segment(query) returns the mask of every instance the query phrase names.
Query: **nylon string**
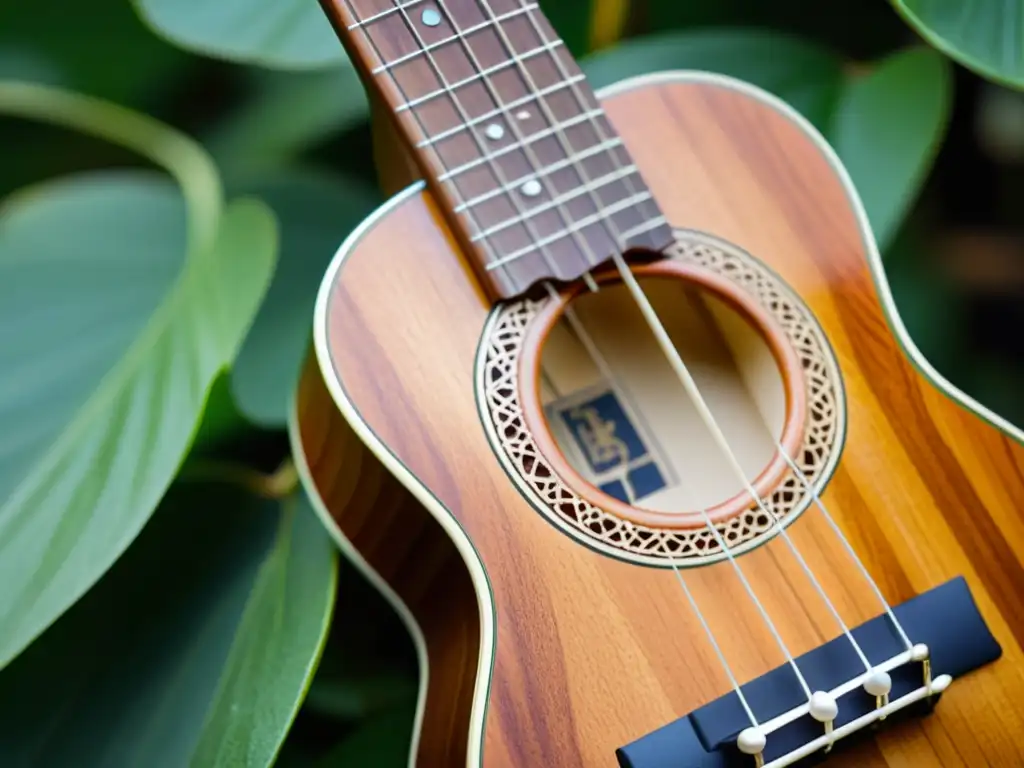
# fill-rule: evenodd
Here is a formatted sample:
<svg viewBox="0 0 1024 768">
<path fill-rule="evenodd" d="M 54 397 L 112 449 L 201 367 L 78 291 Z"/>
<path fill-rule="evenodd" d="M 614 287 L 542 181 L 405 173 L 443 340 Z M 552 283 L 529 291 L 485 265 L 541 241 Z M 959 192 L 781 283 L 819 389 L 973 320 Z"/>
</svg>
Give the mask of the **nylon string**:
<svg viewBox="0 0 1024 768">
<path fill-rule="evenodd" d="M 772 521 L 807 576 L 854 649 L 867 671 L 873 668 L 840 615 L 778 518 L 767 511 L 761 498 L 753 489 L 716 423 L 694 383 L 691 399 L 695 394 L 700 402 L 695 402 L 703 417 L 710 418 L 712 423 L 707 426 L 715 435 L 722 449 L 762 511 Z M 906 634 L 880 590 L 820 499 L 816 491 L 811 489 L 817 505 L 848 552 L 854 559 L 862 574 L 866 578 L 906 646 L 910 648 L 911 644 Z M 781 445 L 776 441 L 776 446 L 805 487 L 810 488 L 807 478 L 796 467 L 792 459 Z M 570 87 L 577 103 L 585 114 L 591 113 L 576 83 L 572 83 Z M 550 42 L 533 14 L 529 12 L 526 14 L 542 44 Z M 589 121 L 601 141 L 607 140 L 608 136 L 599 120 L 590 116 Z M 558 54 L 551 55 L 563 80 L 569 80 L 569 73 Z M 511 43 L 499 24 L 495 24 L 510 55 L 514 55 Z M 550 123 L 555 123 L 554 116 L 547 107 L 545 99 L 541 97 L 537 100 L 543 104 Z M 631 193 L 636 189 L 633 183 L 631 173 L 623 178 Z M 619 272 L 629 271 L 622 259 L 616 257 L 616 266 Z M 536 91 L 536 86 L 525 67 L 520 66 L 525 77 L 530 78 L 529 83 Z M 488 6 L 488 0 L 480 0 L 492 19 L 495 19 L 493 12 Z M 584 166 L 576 168 L 585 180 L 590 182 Z M 568 155 L 572 156 L 574 150 L 563 140 L 562 145 Z M 644 313 L 649 325 L 651 316 L 661 325 L 652 308 L 650 314 Z M 616 224 L 609 217 L 606 224 L 612 229 L 616 229 Z M 621 248 L 625 246 L 616 232 L 614 236 Z M 642 295 L 642 291 L 634 279 L 633 284 Z M 612 160 L 618 165 L 617 159 L 613 155 Z M 673 345 L 669 342 L 672 349 L 679 356 Z M 657 331 L 652 325 L 652 330 L 658 335 Z"/>
<path fill-rule="evenodd" d="M 702 509 L 702 518 L 726 555 L 794 672 L 809 701 L 811 692 L 791 653 L 726 543 L 706 512 Z M 813 573 L 809 568 L 783 527 L 779 525 L 779 529 L 790 548 L 867 670 L 872 668 L 864 653 Z M 516 55 L 511 42 L 499 23 L 487 0 L 480 0 L 481 5 L 492 21 L 508 52 L 513 58 L 530 88 L 536 93 L 538 88 L 530 73 Z M 748 482 L 745 474 L 722 436 L 721 444 L 731 462 L 738 468 L 741 479 L 767 518 L 779 524 L 777 518 L 768 511 L 760 497 Z M 583 164 L 575 162 L 573 166 L 585 183 L 597 210 L 601 211 L 601 205 L 592 188 L 590 176 Z M 612 217 L 603 217 L 603 223 L 621 250 L 626 245 Z M 567 158 L 575 157 L 574 149 L 562 131 L 555 131 Z M 557 125 L 557 119 L 543 97 L 538 97 L 537 101 L 543 110 L 550 125 Z M 644 303 L 651 307 L 635 279 L 630 288 L 642 310 Z M 632 279 L 632 272 L 626 267 L 620 255 L 614 254 L 616 266 L 625 281 L 624 269 Z M 704 400 L 694 386 L 686 388 L 700 410 Z M 660 328 L 660 321 L 651 308 L 651 313 L 644 313 L 645 318 L 657 337 L 658 330 L 651 322 L 652 318 Z M 538 27 L 532 13 L 527 12 L 542 43 L 547 42 L 546 37 Z M 578 91 L 572 88 L 581 110 L 587 111 Z M 561 65 L 557 55 L 551 55 L 558 63 L 563 80 L 567 74 Z M 603 137 L 604 133 L 597 121 L 591 117 L 591 121 Z M 689 374 L 676 352 L 678 363 L 689 378 Z M 712 416 L 708 428 L 714 431 L 717 427 Z M 701 415 L 711 416 L 705 405 Z M 674 347 L 669 339 L 669 345 L 675 353 Z M 612 161 L 618 164 L 617 158 L 613 156 Z M 667 340 L 662 326 L 661 330 Z"/>
<path fill-rule="evenodd" d="M 697 406 L 707 426 L 729 460 L 739 472 L 741 478 L 764 513 L 778 525 L 779 521 L 765 509 L 762 500 L 749 483 L 744 472 L 740 467 L 712 415 L 703 400 L 681 358 L 668 337 L 659 319 L 620 254 L 613 255 L 620 276 L 629 287 L 647 322 L 684 386 Z M 860 568 L 862 573 L 868 580 L 892 621 L 909 647 L 909 641 L 878 588 L 834 521 L 828 513 L 815 490 L 811 488 L 806 479 L 781 447 L 777 445 L 791 467 L 813 494 L 816 502 L 825 514 L 830 524 Z M 672 566 L 692 608 L 700 620 L 731 682 L 741 701 L 752 724 L 756 725 L 756 721 L 722 652 L 673 559 Z M 719 541 L 719 545 L 726 553 L 744 584 L 792 665 L 806 693 L 810 695 L 809 689 L 792 658 L 760 603 L 721 536 L 704 511 L 702 513 L 709 528 Z M 576 160 L 572 149 L 562 131 L 555 128 L 557 123 L 543 96 L 536 96 L 537 103 L 544 111 L 567 157 L 588 185 L 588 191 L 599 213 L 602 211 L 600 201 L 596 199 L 593 189 L 589 188 L 589 176 L 586 171 Z M 871 668 L 859 647 L 807 565 L 785 532 L 784 528 L 780 526 L 779 530 L 788 542 L 799 562 L 853 645 L 869 670 Z M 515 63 L 521 70 L 536 93 L 536 87 L 531 76 L 519 60 L 501 26 L 496 19 L 486 0 L 480 0 L 494 24 Z M 506 120 L 528 158 L 530 164 L 538 175 L 537 180 L 540 181 L 541 169 L 535 155 L 523 138 L 514 120 Z M 464 122 L 469 123 L 468 117 L 428 50 L 426 56 L 446 91 L 451 93 L 452 100 Z M 591 265 L 595 264 L 593 251 L 584 238 L 576 237 L 577 233 L 572 230 L 561 204 L 556 204 L 556 208 L 560 216 L 566 223 L 568 232 L 584 250 Z M 470 131 L 477 144 L 482 156 L 487 162 L 504 187 L 508 188 L 504 175 L 493 160 L 474 131 Z M 456 38 L 460 40 L 473 60 L 473 64 L 478 74 L 482 73 L 479 62 L 455 25 L 450 14 L 445 10 Z M 531 226 L 530 217 L 526 215 L 514 194 L 509 194 L 517 210 L 518 217 L 530 232 L 535 241 L 538 236 Z M 600 220 L 607 230 L 614 230 L 613 237 L 621 249 L 625 245 L 611 217 L 602 215 Z M 395 9 L 401 13 L 407 25 L 416 37 L 419 44 L 425 47 L 422 39 L 402 5 L 396 1 Z M 543 44 L 548 42 L 531 13 L 527 10 L 526 14 Z M 488 79 L 484 76 L 483 80 L 496 103 L 501 107 L 499 96 L 494 91 Z M 586 106 L 574 82 L 571 86 L 576 100 L 585 111 Z M 605 132 L 598 121 L 592 115 L 589 119 L 600 136 L 605 136 Z M 414 116 L 425 139 L 430 137 L 418 115 Z M 552 55 L 563 77 L 567 77 L 566 71 L 557 55 Z M 368 33 L 366 35 L 382 64 L 384 61 L 379 50 Z M 551 265 L 551 257 L 543 245 L 540 249 L 544 259 Z M 477 231 L 483 231 L 470 210 L 470 218 Z M 592 290 L 597 289 L 589 272 L 585 277 Z M 439 153 L 434 149 L 434 154 L 442 168 L 447 169 Z M 391 70 L 386 70 L 400 92 L 401 88 Z M 629 178 L 633 171 L 624 177 L 631 190 L 635 188 Z M 572 322 L 576 315 L 567 307 L 567 314 Z M 620 170 L 624 167 L 613 156 L 613 161 Z M 493 256 L 493 249 L 488 242 L 484 243 Z M 455 195 L 461 199 L 461 194 L 456 186 Z M 583 324 L 578 324 L 577 336 Z M 549 283 L 548 290 L 553 290 Z"/>
<path fill-rule="evenodd" d="M 705 630 L 718 657 L 724 668 L 732 686 L 738 697 L 752 725 L 756 727 L 758 723 L 750 708 L 734 674 L 726 661 L 725 657 L 706 619 L 703 615 L 674 562 L 673 568 L 691 606 Z M 479 63 L 469 47 L 458 33 L 454 23 L 448 11 L 442 6 L 443 10 L 448 18 L 453 30 L 473 57 L 473 63 L 476 70 L 480 69 Z M 428 51 L 426 55 L 443 87 L 448 87 L 447 82 L 433 58 Z M 397 6 L 405 19 L 406 23 L 413 31 L 419 44 L 423 45 L 422 39 L 411 22 L 404 10 Z M 540 169 L 535 155 L 531 152 L 527 152 L 529 161 L 535 173 L 539 173 Z M 597 263 L 593 257 L 593 252 L 584 238 L 580 238 L 583 246 L 588 254 L 588 260 L 593 264 Z M 452 100 L 464 121 L 468 119 L 456 96 L 452 92 Z M 526 150 L 528 148 L 521 135 L 516 130 L 517 140 Z M 510 195 L 521 216 L 522 210 L 514 195 Z M 477 137 L 476 141 L 481 152 L 486 157 L 487 153 Z M 500 108 L 501 104 L 499 96 L 492 91 L 492 96 Z M 806 692 L 807 689 L 806 683 L 798 671 L 797 674 Z M 496 174 L 503 185 L 507 186 L 499 170 Z M 546 260 L 551 261 L 545 247 L 542 252 Z M 435 152 L 440 165 L 444 166 L 443 159 Z M 571 148 L 567 148 L 566 153 L 571 159 L 572 155 Z M 515 126 L 515 121 L 507 119 L 509 126 Z M 621 242 L 617 234 L 612 237 L 617 242 Z M 529 224 L 529 217 L 524 217 L 524 224 Z M 536 233 L 531 231 L 531 236 L 537 237 Z M 762 614 L 767 618 L 767 613 L 762 610 Z M 492 160 L 488 160 L 493 168 L 494 164 Z M 493 13 L 487 8 L 489 14 L 493 17 Z M 565 219 L 564 213 L 560 210 L 563 219 Z M 538 103 L 544 97 L 538 97 Z M 553 290 L 549 283 L 548 285 L 549 290 Z M 486 5 L 486 0 L 481 1 Z M 567 227 L 570 222 L 566 221 Z M 592 287 L 597 289 L 596 284 Z M 581 175 L 586 176 L 585 172 Z"/>
<path fill-rule="evenodd" d="M 444 90 L 448 93 L 463 123 L 468 123 L 471 119 L 438 65 L 431 51 L 427 47 L 415 24 L 401 4 L 396 6 L 407 26 L 424 52 L 424 56 L 430 65 Z M 458 40 L 471 58 L 474 70 L 479 75 L 483 70 L 477 58 L 456 25 L 454 19 L 442 2 L 438 0 L 438 8 L 446 16 L 453 33 L 453 38 Z M 478 149 L 503 187 L 508 188 L 508 182 L 503 171 L 491 155 L 476 131 L 467 129 Z M 535 243 L 542 240 L 516 195 L 509 194 L 517 213 Z M 517 140 L 527 152 L 529 162 L 536 173 L 538 165 L 536 157 L 523 141 L 513 120 L 507 117 L 506 121 L 517 135 Z M 507 114 L 508 110 L 501 103 L 500 95 L 495 92 L 489 78 L 484 76 L 482 80 L 495 102 L 496 106 Z M 588 262 L 593 266 L 596 262 L 593 253 L 585 239 L 573 232 L 573 237 L 586 253 Z M 571 220 L 561 204 L 554 207 L 568 230 Z M 554 269 L 555 264 L 542 244 L 539 249 L 548 266 Z M 440 159 L 440 155 L 435 148 L 435 155 Z M 485 231 L 477 225 L 478 232 Z"/>
</svg>

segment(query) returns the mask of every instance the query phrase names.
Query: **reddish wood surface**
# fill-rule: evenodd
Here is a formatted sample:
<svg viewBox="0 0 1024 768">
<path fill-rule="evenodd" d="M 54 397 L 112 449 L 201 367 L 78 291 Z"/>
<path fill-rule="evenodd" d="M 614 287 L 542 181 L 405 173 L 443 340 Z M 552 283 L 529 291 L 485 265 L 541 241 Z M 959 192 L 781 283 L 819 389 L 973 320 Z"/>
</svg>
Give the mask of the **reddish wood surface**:
<svg viewBox="0 0 1024 768">
<path fill-rule="evenodd" d="M 396 2 L 392 0 L 321 0 L 322 6 L 373 91 L 389 105 L 408 144 L 420 146 L 413 151 L 420 168 L 448 212 L 465 203 L 467 208 L 447 216 L 482 283 L 492 296 L 512 297 L 545 278 L 573 279 L 608 259 L 616 247 L 612 232 L 593 216 L 600 210 L 633 248 L 661 249 L 672 241 L 669 229 L 661 220 L 661 211 L 650 196 L 636 205 L 620 205 L 649 190 L 638 171 L 619 176 L 615 172 L 630 165 L 629 157 L 577 65 L 541 11 L 525 0 L 449 0 L 443 4 Z M 543 191 L 536 195 L 523 195 L 519 188 L 531 178 L 540 182 Z M 425 10 L 439 14 L 433 27 L 421 21 Z M 489 269 L 500 257 L 521 254 L 508 263 Z M 488 128 L 501 131 L 500 137 L 487 136 Z M 591 193 L 583 186 L 585 180 L 594 183 Z M 552 169 L 538 175 L 533 168 Z"/>
<path fill-rule="evenodd" d="M 811 306 L 833 345 L 844 375 L 849 421 L 843 456 L 823 498 L 890 601 L 898 602 L 962 574 L 1005 653 L 1000 661 L 954 682 L 931 717 L 885 727 L 875 739 L 828 761 L 827 766 L 1024 766 L 1024 565 L 1024 447 L 949 399 L 910 363 L 885 320 L 853 210 L 833 169 L 808 137 L 783 115 L 742 93 L 707 84 L 675 83 L 642 87 L 610 98 L 606 108 L 673 224 L 706 230 L 740 245 L 772 266 Z M 620 562 L 580 546 L 545 521 L 514 489 L 486 440 L 474 400 L 472 368 L 489 305 L 428 193 L 412 197 L 369 230 L 352 252 L 331 293 L 327 332 L 335 373 L 368 426 L 449 512 L 469 537 L 487 575 L 496 611 L 496 648 L 482 748 L 485 766 L 614 766 L 614 749 L 728 691 L 728 682 L 670 572 Z M 431 650 L 431 694 L 420 766 L 460 765 L 461 750 L 438 746 L 468 728 L 466 699 L 477 662 L 468 649 L 470 604 L 465 573 L 451 581 L 417 575 L 432 552 L 454 563 L 444 536 L 414 503 L 367 505 L 353 513 L 337 491 L 326 495 L 342 530 L 373 542 L 366 550 L 401 594 L 416 596 L 414 612 L 425 624 Z M 783 543 L 777 539 L 740 560 L 793 654 L 800 654 L 840 633 Z M 749 680 L 784 661 L 727 565 L 689 571 L 686 576 L 740 680 Z M 880 611 L 818 512 L 810 510 L 789 531 L 848 623 L 857 624 Z M 312 368 L 304 383 L 300 426 L 318 484 L 371 483 L 344 462 L 335 436 L 346 434 Z M 414 536 L 430 539 L 421 551 Z"/>
</svg>

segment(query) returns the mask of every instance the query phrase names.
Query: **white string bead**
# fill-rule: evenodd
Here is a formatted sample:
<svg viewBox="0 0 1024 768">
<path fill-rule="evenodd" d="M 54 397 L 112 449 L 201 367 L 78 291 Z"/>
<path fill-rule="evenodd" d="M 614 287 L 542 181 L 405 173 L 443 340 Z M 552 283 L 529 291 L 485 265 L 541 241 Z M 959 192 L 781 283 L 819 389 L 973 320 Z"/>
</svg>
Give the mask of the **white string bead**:
<svg viewBox="0 0 1024 768">
<path fill-rule="evenodd" d="M 952 682 L 953 678 L 946 673 L 935 678 L 932 682 L 930 689 L 930 693 L 935 694 L 944 692 Z"/>
<path fill-rule="evenodd" d="M 834 697 L 829 693 L 822 691 L 818 691 L 813 693 L 809 703 L 809 711 L 811 716 L 816 720 L 820 722 L 825 723 L 833 721 L 838 713 L 838 705 Z"/>
<path fill-rule="evenodd" d="M 887 696 L 890 692 L 892 687 L 892 681 L 890 675 L 884 671 L 880 670 L 874 670 L 865 680 L 863 686 L 866 692 L 871 695 L 877 697 Z"/>
<path fill-rule="evenodd" d="M 756 755 L 762 753 L 766 745 L 766 736 L 758 727 L 749 727 L 740 732 L 737 741 L 737 745 L 740 751 L 749 755 Z"/>
</svg>

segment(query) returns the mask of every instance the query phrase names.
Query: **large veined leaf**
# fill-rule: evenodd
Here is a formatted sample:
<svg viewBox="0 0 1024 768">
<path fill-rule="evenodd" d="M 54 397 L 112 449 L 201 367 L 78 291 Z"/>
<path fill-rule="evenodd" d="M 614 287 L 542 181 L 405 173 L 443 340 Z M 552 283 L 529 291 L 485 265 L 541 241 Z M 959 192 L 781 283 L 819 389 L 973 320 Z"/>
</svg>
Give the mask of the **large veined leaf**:
<svg viewBox="0 0 1024 768">
<path fill-rule="evenodd" d="M 350 724 L 395 708 L 415 706 L 418 684 L 418 661 L 412 639 L 397 613 L 355 567 L 343 561 L 338 581 L 342 585 L 336 607 L 336 619 L 316 677 L 311 685 L 306 704 L 308 710 L 344 723 Z M 360 621 L 354 624 L 345 617 L 360 616 Z"/>
<path fill-rule="evenodd" d="M 906 43 L 906 26 L 885 2 L 866 2 L 862 0 L 830 0 L 823 2 L 808 0 L 706 0 L 643 0 L 642 13 L 634 15 L 635 25 L 648 32 L 704 28 L 742 28 L 778 30 L 840 50 L 855 52 L 862 58 L 881 56 Z"/>
<path fill-rule="evenodd" d="M 319 4 L 314 0 L 220 0 L 216 3 L 205 0 L 133 0 L 135 7 L 144 20 L 158 33 L 184 48 L 206 55 L 245 63 L 284 68 L 311 68 L 338 64 L 347 60 L 343 48 Z"/>
<path fill-rule="evenodd" d="M 929 43 L 967 67 L 988 78 L 1019 88 L 1024 88 L 1024 0 L 892 0 L 894 6 L 913 28 Z"/>
<path fill-rule="evenodd" d="M 35 2 L 0 2 L 0 71 L 3 77 L 43 81 L 136 107 L 152 102 L 154 94 L 163 92 L 168 82 L 178 76 L 189 57 L 182 51 L 153 36 L 124 0 L 95 0 L 85 3 L 74 0 L 48 0 L 44 10 Z M 41 60 L 45 68 L 33 67 L 15 69 L 3 66 L 4 53 L 12 51 Z"/>
<path fill-rule="evenodd" d="M 594 4 L 606 0 L 542 0 L 541 8 L 553 27 L 569 49 L 576 56 L 583 56 L 590 48 L 592 23 Z"/>
<path fill-rule="evenodd" d="M 731 29 L 727 30 L 705 30 L 657 34 L 629 40 L 585 59 L 581 64 L 590 79 L 597 86 L 607 85 L 632 76 L 667 70 L 702 70 L 731 76 L 754 84 L 785 99 L 821 129 L 826 125 L 843 83 L 842 62 L 834 53 L 814 43 L 766 31 Z"/>
<path fill-rule="evenodd" d="M 222 210 L 217 179 L 201 151 L 177 133 L 115 107 L 43 88 L 0 85 L 0 109 L 77 126 L 150 154 L 184 182 L 181 192 L 154 171 L 91 172 L 33 187 L 7 199 L 0 210 L 0 424 L 0 656 L 0 668 L 82 595 L 130 544 L 163 496 L 192 441 L 212 381 L 232 361 L 267 287 L 274 262 L 276 235 L 272 213 L 258 201 L 238 200 Z"/>
<path fill-rule="evenodd" d="M 223 173 L 228 179 L 261 174 L 284 165 L 309 147 L 368 118 L 369 106 L 365 90 L 355 69 L 348 67 L 337 67 L 325 71 L 293 72 L 254 70 L 251 80 L 252 96 L 238 109 L 230 114 L 204 141 Z"/>
<path fill-rule="evenodd" d="M 0 676 L 0 764 L 14 768 L 69 766 L 175 768 L 182 766 L 269 766 L 278 751 L 316 667 L 329 625 L 336 585 L 335 547 L 303 498 L 264 500 L 222 483 L 181 483 L 175 486 L 138 539 L 94 588 Z"/>
<path fill-rule="evenodd" d="M 232 370 L 232 388 L 239 408 L 248 417 L 262 426 L 283 427 L 287 422 L 289 404 L 303 359 L 309 347 L 315 298 L 329 263 L 343 240 L 380 202 L 377 192 L 358 181 L 319 172 L 293 170 L 272 175 L 246 186 L 246 191 L 258 195 L 270 205 L 280 222 L 281 238 L 281 257 L 270 289 Z"/>
<path fill-rule="evenodd" d="M 342 558 L 339 563 L 339 588 L 331 631 L 301 713 L 282 748 L 277 764 L 284 768 L 325 768 L 330 765 L 384 768 L 391 764 L 406 765 L 418 690 L 418 660 L 412 640 L 398 614 L 356 568 Z"/>
<path fill-rule="evenodd" d="M 413 707 L 392 709 L 377 714 L 369 718 L 314 764 L 314 768 L 348 768 L 352 766 L 372 766 L 376 768 L 401 768 L 408 765 L 411 733 L 410 725 L 413 718 Z"/>
<path fill-rule="evenodd" d="M 904 50 L 866 68 L 853 70 L 835 53 L 811 43 L 764 31 L 716 30 L 666 34 L 633 40 L 584 60 L 583 67 L 597 85 L 611 83 L 633 75 L 672 69 L 700 70 L 727 75 L 757 85 L 788 102 L 816 126 L 835 147 L 858 188 L 880 247 L 884 247 L 893 237 L 928 172 L 947 125 L 951 102 L 952 80 L 947 62 L 933 51 L 922 48 Z"/>
<path fill-rule="evenodd" d="M 852 78 L 844 90 L 835 110 L 828 136 L 849 171 L 862 199 L 877 238 L 884 244 L 893 236 L 929 170 L 943 138 L 951 108 L 952 76 L 946 61 L 934 50 L 922 47 L 897 53 L 882 61 L 866 75 Z"/>
</svg>

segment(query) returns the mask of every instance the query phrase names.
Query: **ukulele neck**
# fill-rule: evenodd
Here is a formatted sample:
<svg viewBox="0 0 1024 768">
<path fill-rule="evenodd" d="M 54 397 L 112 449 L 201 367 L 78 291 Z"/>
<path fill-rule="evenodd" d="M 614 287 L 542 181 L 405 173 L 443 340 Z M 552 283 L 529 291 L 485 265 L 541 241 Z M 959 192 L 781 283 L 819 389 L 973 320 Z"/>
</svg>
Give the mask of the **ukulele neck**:
<svg viewBox="0 0 1024 768">
<path fill-rule="evenodd" d="M 374 92 L 382 98 L 489 295 L 495 300 L 518 295 L 544 279 L 575 280 L 607 261 L 614 254 L 636 249 L 658 252 L 670 243 L 673 235 L 655 200 L 569 51 L 536 4 L 525 0 L 320 0 L 330 20 Z"/>
</svg>

